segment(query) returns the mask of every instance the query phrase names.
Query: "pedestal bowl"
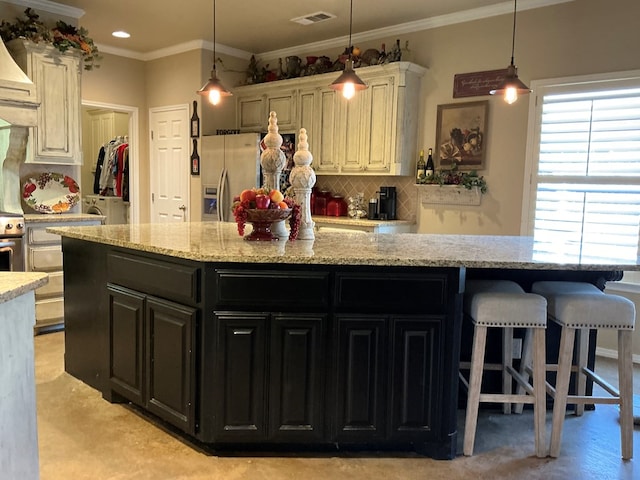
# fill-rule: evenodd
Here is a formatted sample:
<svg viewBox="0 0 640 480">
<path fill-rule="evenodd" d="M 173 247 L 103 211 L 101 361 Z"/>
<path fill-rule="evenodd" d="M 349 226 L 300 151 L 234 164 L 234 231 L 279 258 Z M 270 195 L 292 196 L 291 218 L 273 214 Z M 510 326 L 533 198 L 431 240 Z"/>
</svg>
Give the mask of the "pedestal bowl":
<svg viewBox="0 0 640 480">
<path fill-rule="evenodd" d="M 278 237 L 271 232 L 271 226 L 273 222 L 284 220 L 288 218 L 291 214 L 291 208 L 285 209 L 247 209 L 247 223 L 252 224 L 253 228 L 251 233 L 243 238 L 248 241 L 271 241 L 278 240 Z"/>
</svg>

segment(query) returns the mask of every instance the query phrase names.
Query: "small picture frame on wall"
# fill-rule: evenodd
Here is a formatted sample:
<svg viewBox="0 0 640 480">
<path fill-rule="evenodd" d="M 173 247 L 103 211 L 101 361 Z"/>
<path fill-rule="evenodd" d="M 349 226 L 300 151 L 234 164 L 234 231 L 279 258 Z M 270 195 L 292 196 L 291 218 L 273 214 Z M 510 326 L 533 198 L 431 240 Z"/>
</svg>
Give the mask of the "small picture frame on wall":
<svg viewBox="0 0 640 480">
<path fill-rule="evenodd" d="M 455 163 L 460 170 L 479 170 L 484 168 L 485 160 L 485 148 L 487 135 L 488 115 L 488 101 L 470 102 L 438 105 L 437 110 L 436 139 L 436 147 L 435 152 L 440 168 L 451 168 Z"/>
<path fill-rule="evenodd" d="M 200 157 L 197 150 L 197 143 L 198 143 L 197 139 L 193 139 L 193 146 L 192 153 L 190 159 L 191 171 L 191 175 L 200 175 Z"/>
<path fill-rule="evenodd" d="M 197 112 L 198 104 L 194 99 L 193 104 L 193 111 L 190 122 L 190 138 L 199 138 L 200 134 L 200 120 Z"/>
</svg>

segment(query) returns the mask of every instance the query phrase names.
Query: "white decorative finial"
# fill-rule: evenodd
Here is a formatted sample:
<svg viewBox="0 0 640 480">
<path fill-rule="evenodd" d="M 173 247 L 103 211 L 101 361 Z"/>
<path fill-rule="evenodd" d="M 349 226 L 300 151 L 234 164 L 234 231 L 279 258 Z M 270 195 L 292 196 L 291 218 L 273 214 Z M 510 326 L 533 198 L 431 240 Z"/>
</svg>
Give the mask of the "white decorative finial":
<svg viewBox="0 0 640 480">
<path fill-rule="evenodd" d="M 261 154 L 261 164 L 263 172 L 263 187 L 269 191 L 273 189 L 280 190 L 280 176 L 286 162 L 286 158 L 285 154 L 281 149 L 283 142 L 282 136 L 278 133 L 277 116 L 273 110 L 269 115 L 268 126 L 268 132 L 263 141 L 266 148 Z M 283 221 L 277 221 L 272 224 L 271 229 L 272 233 L 280 238 L 288 237 L 288 233 Z"/>
<path fill-rule="evenodd" d="M 309 150 L 308 139 L 306 129 L 302 128 L 301 127 L 299 135 L 298 149 L 295 153 L 293 158 L 296 166 L 308 166 L 312 164 L 313 156 Z"/>
<path fill-rule="evenodd" d="M 294 190 L 296 200 L 300 205 L 300 226 L 298 235 L 298 239 L 305 240 L 311 240 L 315 239 L 314 228 L 315 225 L 311 217 L 310 201 L 311 191 L 316 181 L 316 175 L 314 171 L 310 166 L 314 157 L 308 149 L 308 139 L 306 129 L 300 128 L 299 135 L 298 149 L 293 156 L 295 165 L 292 169 L 289 178 L 291 184 Z"/>
</svg>

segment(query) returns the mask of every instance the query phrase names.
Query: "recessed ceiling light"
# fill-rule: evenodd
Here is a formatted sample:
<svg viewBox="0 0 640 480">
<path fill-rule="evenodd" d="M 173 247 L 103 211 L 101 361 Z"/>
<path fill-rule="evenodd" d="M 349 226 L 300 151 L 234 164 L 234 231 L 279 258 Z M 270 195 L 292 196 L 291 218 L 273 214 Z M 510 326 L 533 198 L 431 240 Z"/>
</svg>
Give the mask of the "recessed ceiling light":
<svg viewBox="0 0 640 480">
<path fill-rule="evenodd" d="M 119 38 L 129 38 L 130 36 L 131 35 L 127 32 L 123 31 L 114 31 L 113 33 L 112 31 L 112 36 Z"/>
</svg>

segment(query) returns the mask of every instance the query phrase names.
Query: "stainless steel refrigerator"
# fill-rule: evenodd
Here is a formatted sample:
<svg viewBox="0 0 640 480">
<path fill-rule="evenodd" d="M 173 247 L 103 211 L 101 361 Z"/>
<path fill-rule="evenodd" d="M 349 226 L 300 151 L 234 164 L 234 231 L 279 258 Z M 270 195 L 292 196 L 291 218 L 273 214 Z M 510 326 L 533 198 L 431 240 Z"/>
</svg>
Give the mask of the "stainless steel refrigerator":
<svg viewBox="0 0 640 480">
<path fill-rule="evenodd" d="M 234 135 L 221 135 L 203 136 L 201 140 L 201 178 L 203 187 L 203 221 L 234 221 L 231 209 L 233 197 L 240 194 L 242 190 L 260 186 L 262 182 L 260 160 L 260 147 L 261 133 L 245 133 Z"/>
</svg>

